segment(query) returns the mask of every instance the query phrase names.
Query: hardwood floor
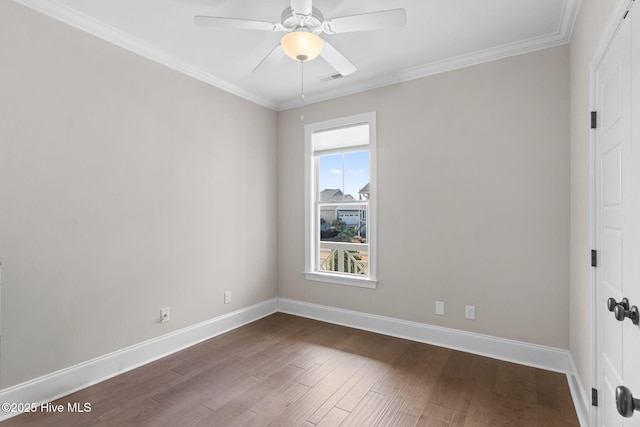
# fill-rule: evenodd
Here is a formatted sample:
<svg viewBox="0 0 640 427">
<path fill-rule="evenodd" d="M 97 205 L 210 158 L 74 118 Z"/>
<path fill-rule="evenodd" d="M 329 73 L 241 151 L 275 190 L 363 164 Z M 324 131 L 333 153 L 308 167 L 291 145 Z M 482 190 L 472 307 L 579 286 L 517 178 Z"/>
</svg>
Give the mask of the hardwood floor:
<svg viewBox="0 0 640 427">
<path fill-rule="evenodd" d="M 284 314 L 278 313 L 53 402 L 61 405 L 90 403 L 90 412 L 76 413 L 27 413 L 2 422 L 2 427 L 19 426 L 277 426 L 314 427 L 339 426 L 579 426 L 565 375 L 442 348 Z"/>
</svg>

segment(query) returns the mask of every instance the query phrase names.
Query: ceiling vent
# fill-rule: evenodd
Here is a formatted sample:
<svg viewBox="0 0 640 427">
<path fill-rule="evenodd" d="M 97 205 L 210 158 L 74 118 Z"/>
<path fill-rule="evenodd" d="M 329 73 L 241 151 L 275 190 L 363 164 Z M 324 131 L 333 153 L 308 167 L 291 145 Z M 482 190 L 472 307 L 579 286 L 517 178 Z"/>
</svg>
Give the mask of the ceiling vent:
<svg viewBox="0 0 640 427">
<path fill-rule="evenodd" d="M 323 83 L 329 82 L 334 80 L 339 79 L 344 77 L 342 74 L 338 73 L 333 73 L 335 74 L 331 74 L 323 76 L 318 77 L 318 80 Z"/>
</svg>

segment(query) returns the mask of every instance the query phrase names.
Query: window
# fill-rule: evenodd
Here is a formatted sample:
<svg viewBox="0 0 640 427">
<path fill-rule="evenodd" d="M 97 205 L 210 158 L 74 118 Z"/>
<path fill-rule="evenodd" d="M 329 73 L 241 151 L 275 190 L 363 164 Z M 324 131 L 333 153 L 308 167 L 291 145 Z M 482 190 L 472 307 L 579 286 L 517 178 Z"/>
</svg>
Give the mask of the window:
<svg viewBox="0 0 640 427">
<path fill-rule="evenodd" d="M 375 217 L 376 190 L 375 175 L 375 112 L 305 125 L 305 142 L 306 252 L 305 274 L 307 279 L 373 288 L 376 282 Z"/>
</svg>

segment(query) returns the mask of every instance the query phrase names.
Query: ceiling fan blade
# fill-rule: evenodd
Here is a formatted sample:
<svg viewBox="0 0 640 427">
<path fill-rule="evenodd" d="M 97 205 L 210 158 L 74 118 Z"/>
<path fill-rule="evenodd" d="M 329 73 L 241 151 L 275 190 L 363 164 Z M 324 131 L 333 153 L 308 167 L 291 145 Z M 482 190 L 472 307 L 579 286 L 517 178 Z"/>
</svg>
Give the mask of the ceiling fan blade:
<svg viewBox="0 0 640 427">
<path fill-rule="evenodd" d="M 280 44 L 278 44 L 250 73 L 254 73 L 259 68 L 267 66 L 274 64 L 278 62 L 286 56 Z"/>
<path fill-rule="evenodd" d="M 312 0 L 290 0 L 291 9 L 295 13 L 301 15 L 310 15 L 312 12 Z"/>
<path fill-rule="evenodd" d="M 402 8 L 390 10 L 354 15 L 336 18 L 324 21 L 322 25 L 324 33 L 331 34 L 371 30 L 404 26 L 406 22 L 406 11 Z"/>
<path fill-rule="evenodd" d="M 205 16 L 199 16 L 194 16 L 194 21 L 196 25 L 220 28 L 242 29 L 249 30 L 277 31 L 279 24 L 276 24 L 264 21 L 249 20 L 232 18 Z"/>
<path fill-rule="evenodd" d="M 323 49 L 320 55 L 324 60 L 343 76 L 347 76 L 351 74 L 357 70 L 357 68 L 337 50 L 329 43 L 325 39 Z"/>
</svg>

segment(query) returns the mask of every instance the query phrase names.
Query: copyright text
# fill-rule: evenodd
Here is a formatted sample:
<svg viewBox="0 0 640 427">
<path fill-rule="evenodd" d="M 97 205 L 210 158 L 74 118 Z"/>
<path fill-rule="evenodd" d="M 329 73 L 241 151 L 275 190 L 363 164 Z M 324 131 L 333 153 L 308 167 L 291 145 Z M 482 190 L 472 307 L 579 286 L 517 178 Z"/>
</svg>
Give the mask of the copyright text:
<svg viewBox="0 0 640 427">
<path fill-rule="evenodd" d="M 39 412 L 52 413 L 76 413 L 91 412 L 91 403 L 86 402 L 82 403 L 78 402 L 68 402 L 65 404 L 43 403 L 17 403 L 3 402 L 0 406 L 1 412 L 10 413 Z"/>
</svg>

